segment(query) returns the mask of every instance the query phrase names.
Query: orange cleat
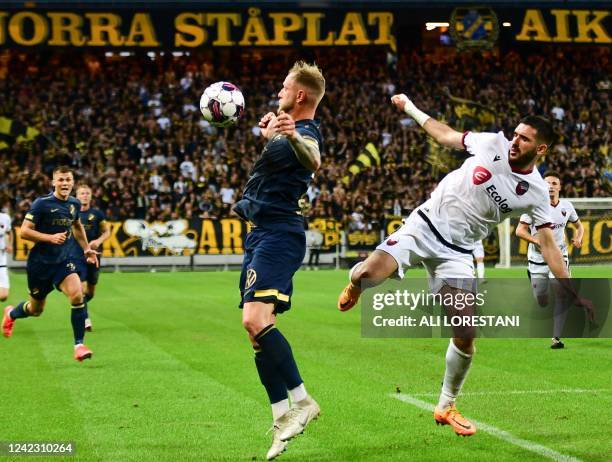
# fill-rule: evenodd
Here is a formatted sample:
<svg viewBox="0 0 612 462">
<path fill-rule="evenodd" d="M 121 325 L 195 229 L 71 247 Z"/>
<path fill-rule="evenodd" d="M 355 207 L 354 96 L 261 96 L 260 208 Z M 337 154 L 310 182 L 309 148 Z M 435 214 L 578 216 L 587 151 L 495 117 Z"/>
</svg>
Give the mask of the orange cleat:
<svg viewBox="0 0 612 462">
<path fill-rule="evenodd" d="M 476 428 L 474 424 L 463 417 L 456 408 L 454 404 L 453 404 L 441 410 L 437 406 L 434 411 L 434 419 L 438 425 L 450 425 L 458 436 L 471 436 L 476 432 Z"/>
<path fill-rule="evenodd" d="M 338 299 L 337 307 L 341 311 L 347 311 L 354 307 L 357 303 L 360 295 L 362 291 L 351 283 L 349 283 L 343 290 Z"/>
<path fill-rule="evenodd" d="M 92 357 L 93 353 L 89 348 L 82 344 L 78 344 L 75 349 L 74 358 L 74 359 L 79 361 L 80 362 L 81 362 L 86 359 L 90 359 Z"/>
<path fill-rule="evenodd" d="M 12 333 L 15 321 L 11 318 L 9 314 L 14 306 L 10 305 L 4 308 L 4 315 L 2 321 L 2 327 L 3 335 L 8 338 L 12 336 Z"/>
</svg>

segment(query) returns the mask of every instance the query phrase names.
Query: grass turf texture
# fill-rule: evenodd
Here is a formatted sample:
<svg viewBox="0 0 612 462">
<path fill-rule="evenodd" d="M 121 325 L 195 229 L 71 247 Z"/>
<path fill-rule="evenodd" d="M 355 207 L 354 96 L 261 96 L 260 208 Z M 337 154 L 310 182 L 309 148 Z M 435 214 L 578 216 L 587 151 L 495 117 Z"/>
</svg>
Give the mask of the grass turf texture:
<svg viewBox="0 0 612 462">
<path fill-rule="evenodd" d="M 18 320 L 12 339 L 0 338 L 2 412 L 0 416 L 0 441 L 75 441 L 77 456 L 50 460 L 115 461 L 238 461 L 263 460 L 272 437 L 264 434 L 272 422 L 268 401 L 254 368 L 252 351 L 240 322 L 236 272 L 199 272 L 193 273 L 127 273 L 102 274 L 98 293 L 90 306 L 95 331 L 85 339 L 94 352 L 93 360 L 80 364 L 72 359 L 69 305 L 59 292 L 51 295 L 42 318 Z M 285 461 L 402 461 L 406 460 L 535 461 L 543 457 L 482 432 L 468 439 L 456 437 L 449 427 L 436 427 L 430 413 L 389 397 L 398 388 L 405 394 L 433 393 L 418 398 L 433 403 L 439 390 L 448 339 L 363 339 L 360 335 L 359 308 L 343 314 L 336 310 L 336 297 L 346 281 L 347 271 L 298 272 L 291 312 L 280 316 L 279 327 L 290 341 L 307 388 L 322 406 L 322 416 L 278 459 Z M 492 339 L 477 341 L 477 353 L 459 404 L 463 414 L 584 461 L 608 460 L 612 450 L 610 431 L 612 341 L 607 339 L 569 339 L 564 351 L 549 350 L 549 339 Z M 580 393 L 470 395 L 474 392 L 571 389 L 606 390 Z M 26 293 L 25 276 L 12 274 L 11 303 L 21 300 Z M 574 267 L 576 277 L 605 277 L 611 274 L 610 267 Z M 487 270 L 487 277 L 524 277 L 525 269 Z"/>
</svg>

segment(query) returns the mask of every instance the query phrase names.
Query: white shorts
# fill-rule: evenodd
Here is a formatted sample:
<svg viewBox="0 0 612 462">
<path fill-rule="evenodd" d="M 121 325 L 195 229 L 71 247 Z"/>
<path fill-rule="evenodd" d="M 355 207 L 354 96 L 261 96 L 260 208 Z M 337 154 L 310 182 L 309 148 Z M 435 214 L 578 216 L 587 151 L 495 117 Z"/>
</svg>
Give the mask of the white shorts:
<svg viewBox="0 0 612 462">
<path fill-rule="evenodd" d="M 0 288 L 4 288 L 8 289 L 10 288 L 10 284 L 8 274 L 8 269 L 5 267 L 0 267 Z"/>
<path fill-rule="evenodd" d="M 484 259 L 485 253 L 484 254 L 484 249 L 482 241 L 477 241 L 472 252 L 473 257 L 477 259 Z"/>
<path fill-rule="evenodd" d="M 396 261 L 398 265 L 398 274 L 402 279 L 404 275 L 404 268 L 423 264 L 428 273 L 430 290 L 435 294 L 445 285 L 474 292 L 474 266 L 471 252 L 463 253 L 452 249 L 442 243 L 415 209 L 405 221 L 403 226 L 384 240 L 377 248 L 391 255 Z"/>
<path fill-rule="evenodd" d="M 546 263 L 540 264 L 535 263 L 529 260 L 528 266 L 528 270 L 531 277 L 540 278 L 544 278 L 546 277 L 551 278 L 555 277 Z M 562 255 L 567 269 L 571 276 L 569 268 L 569 259 L 568 255 Z"/>
</svg>

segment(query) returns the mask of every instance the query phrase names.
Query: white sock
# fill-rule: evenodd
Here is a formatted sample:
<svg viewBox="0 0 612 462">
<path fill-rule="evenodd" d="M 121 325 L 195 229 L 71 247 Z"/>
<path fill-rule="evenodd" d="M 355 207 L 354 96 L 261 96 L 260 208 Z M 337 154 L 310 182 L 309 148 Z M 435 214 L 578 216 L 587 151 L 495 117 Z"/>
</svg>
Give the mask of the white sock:
<svg viewBox="0 0 612 462">
<path fill-rule="evenodd" d="M 284 399 L 284 400 L 274 403 L 271 404 L 272 409 L 273 419 L 275 421 L 277 420 L 287 412 L 289 411 L 289 401 L 288 399 Z"/>
<path fill-rule="evenodd" d="M 485 269 L 484 262 L 477 262 L 477 275 L 479 279 L 484 279 L 485 271 Z"/>
<path fill-rule="evenodd" d="M 301 401 L 307 397 L 307 393 L 304 385 L 303 383 L 293 389 L 289 390 L 289 394 L 291 399 L 291 402 L 294 403 Z"/>
<path fill-rule="evenodd" d="M 438 408 L 442 409 L 454 403 L 456 398 L 460 391 L 469 370 L 473 355 L 469 355 L 460 350 L 455 345 L 451 337 L 446 355 L 446 366 L 444 379 L 441 393 L 439 399 Z"/>
</svg>

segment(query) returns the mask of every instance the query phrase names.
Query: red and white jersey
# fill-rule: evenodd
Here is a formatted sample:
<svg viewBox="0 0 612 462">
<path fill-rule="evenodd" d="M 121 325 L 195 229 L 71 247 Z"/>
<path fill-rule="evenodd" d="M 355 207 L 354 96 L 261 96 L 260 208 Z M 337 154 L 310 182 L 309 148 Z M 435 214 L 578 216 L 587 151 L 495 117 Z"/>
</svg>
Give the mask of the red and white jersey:
<svg viewBox="0 0 612 462">
<path fill-rule="evenodd" d="M 550 207 L 552 220 L 551 225 L 556 244 L 560 249 L 565 257 L 568 255 L 567 245 L 565 233 L 565 229 L 568 222 L 577 222 L 579 218 L 572 204 L 567 200 L 561 198 L 556 205 Z M 530 243 L 528 249 L 528 260 L 537 263 L 544 263 L 544 259 L 540 251 L 535 245 Z M 530 225 L 531 234 L 534 235 L 537 231 L 533 225 L 532 217 L 528 214 L 523 214 L 520 218 L 520 222 Z"/>
<path fill-rule="evenodd" d="M 446 241 L 469 251 L 473 249 L 475 242 L 486 238 L 497 224 L 509 217 L 517 217 L 525 213 L 532 215 L 536 228 L 547 226 L 551 223 L 548 186 L 536 169 L 526 172 L 513 169 L 509 163 L 509 155 L 510 141 L 506 139 L 503 133 L 479 133 L 465 132 L 463 140 L 464 146 L 471 155 L 460 168 L 450 173 L 440 182 L 427 201 L 419 208 Z"/>
</svg>

